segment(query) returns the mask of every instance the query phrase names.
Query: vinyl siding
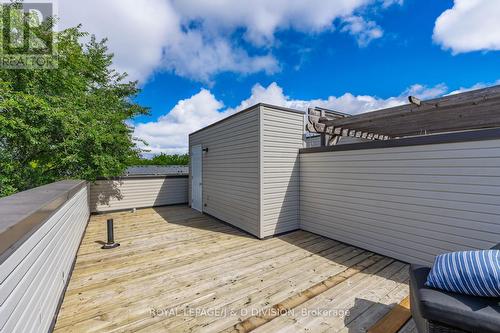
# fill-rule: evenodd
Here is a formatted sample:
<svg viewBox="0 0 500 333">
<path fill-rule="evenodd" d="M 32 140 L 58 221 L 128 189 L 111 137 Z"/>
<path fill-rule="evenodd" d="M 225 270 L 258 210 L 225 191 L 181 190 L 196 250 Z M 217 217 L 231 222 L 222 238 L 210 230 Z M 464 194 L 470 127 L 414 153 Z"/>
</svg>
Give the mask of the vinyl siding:
<svg viewBox="0 0 500 333">
<path fill-rule="evenodd" d="M 202 162 L 203 208 L 204 212 L 244 230 L 256 236 L 260 236 L 259 178 L 260 179 L 259 163 L 259 105 L 249 110 L 241 112 L 224 121 L 189 135 L 189 147 L 199 144 L 204 148 L 208 148 L 209 152 L 203 152 Z"/>
<path fill-rule="evenodd" d="M 300 228 L 408 262 L 430 264 L 438 253 L 463 249 L 488 248 L 497 243 L 500 238 L 500 140 L 482 141 L 366 150 L 308 153 L 300 154 L 301 191 L 300 202 Z"/>
<path fill-rule="evenodd" d="M 87 189 L 85 186 L 67 202 L 5 260 L 0 266 L 0 332 L 48 332 L 56 311 L 70 272 L 82 236 L 90 215 L 88 203 Z"/>
<path fill-rule="evenodd" d="M 265 237 L 299 228 L 299 187 L 300 183 L 299 164 L 299 149 L 304 147 L 304 114 L 266 107 L 262 107 L 261 114 L 262 119 L 261 124 L 262 131 L 261 140 L 261 166 L 262 170 L 261 189 L 261 237 Z"/>
<path fill-rule="evenodd" d="M 159 176 L 155 177 L 122 178 L 121 180 L 99 180 L 91 184 L 90 197 L 90 205 L 92 212 L 99 212 L 149 207 L 177 204 L 184 204 L 188 202 L 188 177 L 171 177 Z"/>
</svg>

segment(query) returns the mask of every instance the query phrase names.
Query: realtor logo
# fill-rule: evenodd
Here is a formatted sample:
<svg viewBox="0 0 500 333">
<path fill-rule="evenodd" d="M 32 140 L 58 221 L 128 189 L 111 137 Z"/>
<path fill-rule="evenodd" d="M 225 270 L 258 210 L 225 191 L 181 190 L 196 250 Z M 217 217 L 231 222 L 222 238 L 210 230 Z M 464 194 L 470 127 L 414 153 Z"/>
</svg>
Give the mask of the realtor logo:
<svg viewBox="0 0 500 333">
<path fill-rule="evenodd" d="M 15 69 L 48 69 L 57 67 L 57 63 L 55 55 L 54 32 L 53 34 L 54 23 L 53 19 L 54 15 L 54 5 L 50 2 L 47 1 L 43 2 L 26 2 L 0 3 L 0 68 Z"/>
</svg>

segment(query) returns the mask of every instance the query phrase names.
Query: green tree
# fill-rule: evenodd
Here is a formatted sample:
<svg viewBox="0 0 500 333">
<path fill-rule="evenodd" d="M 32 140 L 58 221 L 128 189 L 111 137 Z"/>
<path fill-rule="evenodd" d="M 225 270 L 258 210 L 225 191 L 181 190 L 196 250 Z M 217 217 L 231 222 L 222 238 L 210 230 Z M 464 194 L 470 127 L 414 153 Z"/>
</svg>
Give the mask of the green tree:
<svg viewBox="0 0 500 333">
<path fill-rule="evenodd" d="M 79 42 L 88 35 L 77 27 L 58 32 L 52 32 L 52 21 L 39 27 L 39 35 L 48 38 L 53 33 L 58 67 L 53 69 L 10 69 L 0 68 L 0 197 L 55 181 L 67 178 L 78 178 L 92 181 L 101 176 L 107 177 L 121 175 L 130 159 L 139 157 L 141 151 L 136 146 L 132 137 L 132 129 L 126 124 L 126 120 L 137 115 L 148 113 L 147 109 L 133 102 L 133 98 L 140 92 L 136 81 L 132 82 L 126 80 L 126 73 L 120 73 L 113 69 L 112 62 L 113 55 L 108 52 L 106 40 L 98 41 L 92 36 L 86 44 Z"/>
<path fill-rule="evenodd" d="M 127 161 L 130 166 L 135 165 L 163 165 L 167 166 L 172 165 L 189 165 L 189 154 L 173 154 L 171 155 L 163 153 L 159 154 L 154 156 L 150 159 L 139 157 L 133 157 Z"/>
<path fill-rule="evenodd" d="M 162 153 L 161 154 L 154 156 L 151 160 L 154 166 L 155 165 L 188 165 L 189 163 L 189 156 L 186 154 L 181 154 L 183 155 L 177 154 L 169 155 Z"/>
</svg>

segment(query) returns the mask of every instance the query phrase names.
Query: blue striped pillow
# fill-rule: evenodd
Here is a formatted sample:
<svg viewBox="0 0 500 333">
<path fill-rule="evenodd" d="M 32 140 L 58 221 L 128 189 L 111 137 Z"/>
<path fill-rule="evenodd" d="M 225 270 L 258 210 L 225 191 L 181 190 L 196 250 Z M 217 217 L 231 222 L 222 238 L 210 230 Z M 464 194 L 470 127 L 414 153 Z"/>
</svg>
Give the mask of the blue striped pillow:
<svg viewBox="0 0 500 333">
<path fill-rule="evenodd" d="M 426 286 L 452 292 L 476 296 L 493 297 L 500 297 L 500 250 L 484 250 L 480 251 L 465 251 L 448 253 L 437 256 L 433 266 L 425 284 Z"/>
</svg>

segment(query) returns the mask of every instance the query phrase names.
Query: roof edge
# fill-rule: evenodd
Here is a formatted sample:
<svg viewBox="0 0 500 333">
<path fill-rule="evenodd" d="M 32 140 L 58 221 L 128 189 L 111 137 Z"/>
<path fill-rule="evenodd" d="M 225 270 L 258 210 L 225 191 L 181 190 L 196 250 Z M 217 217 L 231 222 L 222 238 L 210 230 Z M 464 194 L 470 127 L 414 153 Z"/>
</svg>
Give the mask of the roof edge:
<svg viewBox="0 0 500 333">
<path fill-rule="evenodd" d="M 264 103 L 258 103 L 235 113 L 224 118 L 220 120 L 206 126 L 189 134 L 188 136 L 195 134 L 214 126 L 243 113 L 251 111 L 257 108 L 264 107 L 295 113 L 301 114 L 305 115 L 305 112 L 303 111 L 298 110 L 270 104 Z"/>
</svg>

